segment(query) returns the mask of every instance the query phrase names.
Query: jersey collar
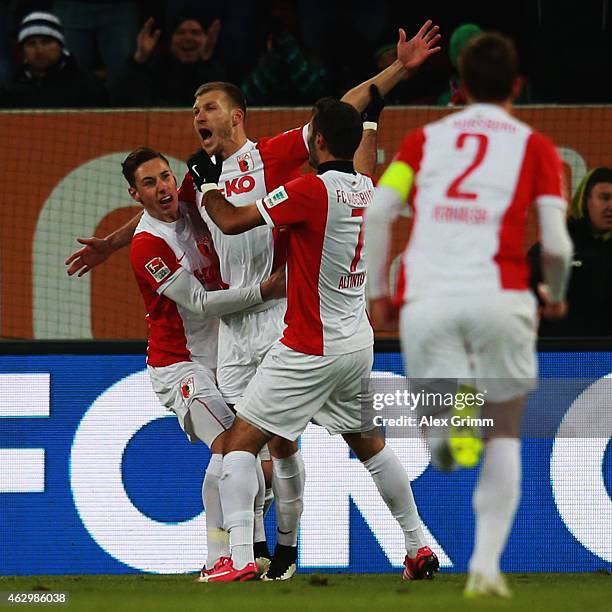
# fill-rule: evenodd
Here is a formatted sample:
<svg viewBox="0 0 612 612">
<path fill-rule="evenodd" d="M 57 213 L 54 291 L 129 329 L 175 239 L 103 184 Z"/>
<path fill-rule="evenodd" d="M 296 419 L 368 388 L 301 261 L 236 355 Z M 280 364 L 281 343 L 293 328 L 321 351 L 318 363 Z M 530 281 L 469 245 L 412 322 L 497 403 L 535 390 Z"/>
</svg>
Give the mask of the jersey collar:
<svg viewBox="0 0 612 612">
<path fill-rule="evenodd" d="M 353 163 L 352 161 L 344 160 L 334 160 L 319 164 L 317 170 L 317 174 L 322 174 L 328 171 L 338 171 L 340 172 L 356 174 Z"/>
</svg>

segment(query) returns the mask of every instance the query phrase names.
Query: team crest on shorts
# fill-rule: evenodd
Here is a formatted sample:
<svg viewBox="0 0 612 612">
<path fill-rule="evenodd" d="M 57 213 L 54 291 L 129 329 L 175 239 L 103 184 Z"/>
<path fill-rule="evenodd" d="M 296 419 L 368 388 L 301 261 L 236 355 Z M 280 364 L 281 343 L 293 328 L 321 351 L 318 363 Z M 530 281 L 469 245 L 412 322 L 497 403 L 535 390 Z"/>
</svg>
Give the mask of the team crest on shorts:
<svg viewBox="0 0 612 612">
<path fill-rule="evenodd" d="M 244 154 L 237 157 L 239 168 L 241 172 L 246 172 L 253 169 L 254 164 L 251 156 L 250 151 Z"/>
<path fill-rule="evenodd" d="M 161 282 L 165 278 L 171 274 L 171 270 L 164 262 L 161 257 L 155 257 L 146 263 L 146 269 L 153 277 L 157 282 Z"/>
<path fill-rule="evenodd" d="M 194 390 L 194 381 L 193 377 L 188 377 L 183 380 L 180 387 L 182 396 L 186 399 L 190 397 Z"/>
</svg>

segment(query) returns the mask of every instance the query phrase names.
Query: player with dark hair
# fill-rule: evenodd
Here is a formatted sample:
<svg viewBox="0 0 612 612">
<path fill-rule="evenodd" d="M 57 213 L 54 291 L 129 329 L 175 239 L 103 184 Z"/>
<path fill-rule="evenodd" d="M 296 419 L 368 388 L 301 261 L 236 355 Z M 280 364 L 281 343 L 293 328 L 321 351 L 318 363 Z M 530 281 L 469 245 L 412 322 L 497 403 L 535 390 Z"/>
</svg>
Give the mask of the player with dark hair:
<svg viewBox="0 0 612 612">
<path fill-rule="evenodd" d="M 252 544 L 256 457 L 261 448 L 274 435 L 294 441 L 311 421 L 343 437 L 371 474 L 379 492 L 404 532 L 407 551 L 404 573 L 406 579 L 430 578 L 440 565 L 434 553 L 426 546 L 408 475 L 389 446 L 371 424 L 362 426 L 362 402 L 368 401 L 361 382 L 370 376 L 373 358 L 373 333 L 365 309 L 365 268 L 362 258 L 362 217 L 373 195 L 373 180 L 355 171 L 353 157 L 361 139 L 361 119 L 353 106 L 327 97 L 315 104 L 307 132 L 309 159 L 318 174 L 306 175 L 285 183 L 251 204 L 235 206 L 224 197 L 218 184 L 222 171 L 220 159 L 216 165 L 204 153 L 198 155 L 200 178 L 198 183 L 208 215 L 222 232 L 236 236 L 260 227 L 289 227 L 287 308 L 283 335 L 268 351 L 235 408 L 237 416 L 224 445 L 223 474 L 220 482 L 225 526 L 229 532 L 231 557 L 203 578 L 208 582 L 246 581 L 257 577 Z"/>
<path fill-rule="evenodd" d="M 242 93 L 231 83 L 213 82 L 198 88 L 193 108 L 193 122 L 202 150 L 223 160 L 222 173 L 219 179 L 226 197 L 235 205 L 242 206 L 264 196 L 274 188 L 299 176 L 301 166 L 308 160 L 307 125 L 254 143 L 248 139 L 245 129 L 246 107 Z M 281 336 L 285 300 L 269 301 L 250 312 L 223 317 L 220 324 L 217 378 L 220 391 L 229 404 L 237 403 L 271 345 Z M 190 159 L 190 169 L 181 186 L 180 199 L 197 206 L 209 228 L 220 265 L 217 278 L 221 285 L 233 288 L 252 286 L 267 278 L 275 267 L 284 263 L 282 232 L 258 226 L 239 236 L 227 238 L 211 220 L 201 202 L 201 194 L 193 187 L 199 171 L 197 154 Z M 376 85 L 383 96 L 401 80 L 408 77 L 424 60 L 441 49 L 435 46 L 439 39 L 438 27 L 427 21 L 412 40 L 406 40 L 405 32 L 401 29 L 397 49 L 397 60 L 378 75 L 349 91 L 343 98 L 360 112 L 366 110 L 368 115 L 363 126 L 362 143 L 355 158 L 356 168 L 372 174 L 375 166 L 376 121 L 383 106 L 379 99 L 367 109 L 370 98 L 370 85 Z M 304 482 L 303 462 L 296 443 L 274 438 L 270 444 L 275 477 L 272 482 L 276 504 L 277 528 L 277 549 L 268 576 L 280 579 L 291 578 L 296 568 L 298 524 L 301 513 Z M 82 274 L 103 261 L 115 250 L 129 243 L 138 217 L 104 239 L 79 239 L 86 246 L 68 258 L 69 274 Z"/>
<path fill-rule="evenodd" d="M 146 307 L 148 328 L 147 367 L 153 388 L 161 403 L 176 414 L 182 428 L 192 442 L 203 441 L 212 453 L 203 483 L 202 496 L 205 509 L 208 553 L 207 566 L 211 570 L 217 561 L 229 553 L 219 495 L 223 439 L 235 416 L 218 391 L 215 378 L 217 358 L 218 317 L 254 307 L 263 302 L 284 296 L 284 275 L 278 274 L 254 287 L 216 291 L 218 286 L 206 284 L 211 260 L 207 255 L 209 235 L 199 214 L 179 200 L 176 180 L 165 157 L 160 153 L 148 148 L 139 148 L 129 154 L 122 164 L 123 173 L 130 186 L 128 194 L 145 209 L 136 228 L 130 251 L 131 264 Z M 258 482 L 260 493 L 256 511 L 262 514 L 264 490 L 263 473 L 258 462 Z"/>
<path fill-rule="evenodd" d="M 466 596 L 510 595 L 500 570 L 500 561 L 520 498 L 521 465 L 519 431 L 525 396 L 537 380 L 536 342 L 536 302 L 529 288 L 529 276 L 524 243 L 528 207 L 535 203 L 540 221 L 543 275 L 549 289 L 542 295 L 544 317 L 563 317 L 566 308 L 564 299 L 572 245 L 565 227 L 566 205 L 562 165 L 554 146 L 546 137 L 511 116 L 512 101 L 520 91 L 515 45 L 503 35 L 487 32 L 468 41 L 459 58 L 459 73 L 469 107 L 408 134 L 380 181 L 374 201 L 366 216 L 365 243 L 377 246 L 367 251 L 371 313 L 375 322 L 383 324 L 390 314 L 387 262 L 391 223 L 407 201 L 415 213 L 411 238 L 402 256 L 398 294 L 401 304 L 400 331 L 407 375 L 419 379 L 462 381 L 476 379 L 476 389 L 487 394 L 482 416 L 492 418 L 495 426 L 486 434 L 485 454 L 473 499 L 476 522 L 475 548 L 470 560 Z M 427 432 L 432 454 L 448 454 L 447 438 L 439 439 Z"/>
</svg>

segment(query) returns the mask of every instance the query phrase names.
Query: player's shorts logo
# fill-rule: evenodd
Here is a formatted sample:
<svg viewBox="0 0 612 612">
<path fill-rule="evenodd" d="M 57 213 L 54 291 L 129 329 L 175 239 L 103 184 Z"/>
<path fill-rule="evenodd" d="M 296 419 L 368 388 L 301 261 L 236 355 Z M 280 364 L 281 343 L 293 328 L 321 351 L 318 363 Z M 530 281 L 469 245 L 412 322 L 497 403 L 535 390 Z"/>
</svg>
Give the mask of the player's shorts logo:
<svg viewBox="0 0 612 612">
<path fill-rule="evenodd" d="M 181 383 L 180 387 L 183 398 L 188 399 L 194 391 L 194 381 L 193 377 L 189 377 L 184 379 Z"/>
<path fill-rule="evenodd" d="M 157 282 L 161 282 L 164 279 L 171 274 L 171 270 L 160 257 L 155 257 L 146 263 L 146 269 L 153 277 Z"/>
</svg>

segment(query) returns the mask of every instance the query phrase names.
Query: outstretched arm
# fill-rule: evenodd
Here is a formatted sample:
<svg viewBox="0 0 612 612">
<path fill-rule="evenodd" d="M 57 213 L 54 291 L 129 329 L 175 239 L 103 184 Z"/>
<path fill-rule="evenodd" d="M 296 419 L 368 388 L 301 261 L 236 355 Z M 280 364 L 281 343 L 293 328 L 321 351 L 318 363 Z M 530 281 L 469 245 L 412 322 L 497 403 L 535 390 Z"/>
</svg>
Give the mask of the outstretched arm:
<svg viewBox="0 0 612 612">
<path fill-rule="evenodd" d="M 349 90 L 341 99 L 352 105 L 360 112 L 365 108 L 369 100 L 369 88 L 372 84 L 376 85 L 383 96 L 402 80 L 410 77 L 427 58 L 441 50 L 441 46 L 436 46 L 441 37 L 438 33 L 439 27 L 432 25 L 432 21 L 428 20 L 411 40 L 406 40 L 406 34 L 403 29 L 399 28 L 399 39 L 397 45 L 397 59 L 388 67 L 374 77 Z"/>
<path fill-rule="evenodd" d="M 70 277 L 76 274 L 80 278 L 98 265 L 104 262 L 111 255 L 116 251 L 130 244 L 135 230 L 143 213 L 140 212 L 127 223 L 116 230 L 104 238 L 93 237 L 87 238 L 78 238 L 75 240 L 84 246 L 70 255 L 64 263 L 69 266 L 67 273 Z"/>
</svg>

